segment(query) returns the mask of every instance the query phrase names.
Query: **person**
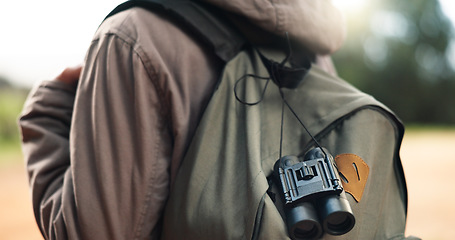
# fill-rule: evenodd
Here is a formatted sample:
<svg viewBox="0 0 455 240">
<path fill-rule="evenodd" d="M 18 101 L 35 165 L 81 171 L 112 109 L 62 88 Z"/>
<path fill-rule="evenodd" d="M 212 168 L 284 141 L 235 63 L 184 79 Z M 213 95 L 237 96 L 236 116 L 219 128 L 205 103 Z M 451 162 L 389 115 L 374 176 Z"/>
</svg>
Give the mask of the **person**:
<svg viewBox="0 0 455 240">
<path fill-rule="evenodd" d="M 140 8 L 132 8 L 108 18 L 99 27 L 89 47 L 83 67 L 68 68 L 54 80 L 43 82 L 30 92 L 19 121 L 35 217 L 44 239 L 158 239 L 160 235 L 163 208 L 180 165 L 223 68 L 223 64 L 207 46 L 171 17 L 158 12 L 153 12 Z M 207 3 L 222 9 L 248 38 L 258 44 L 272 44 L 275 36 L 282 36 L 286 32 L 316 55 L 317 63 L 330 73 L 336 74 L 328 56 L 341 46 L 345 33 L 342 14 L 327 0 L 314 1 L 310 0 L 263 1 L 241 0 L 226 1 L 216 0 L 203 0 Z"/>
</svg>

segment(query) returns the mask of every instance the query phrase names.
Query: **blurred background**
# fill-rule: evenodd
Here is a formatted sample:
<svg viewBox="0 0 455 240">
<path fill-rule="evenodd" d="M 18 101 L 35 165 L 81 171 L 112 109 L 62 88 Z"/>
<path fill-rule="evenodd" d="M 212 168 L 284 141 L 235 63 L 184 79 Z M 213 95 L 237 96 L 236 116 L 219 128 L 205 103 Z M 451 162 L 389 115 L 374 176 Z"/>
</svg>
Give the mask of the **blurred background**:
<svg viewBox="0 0 455 240">
<path fill-rule="evenodd" d="M 374 96 L 388 106 L 400 116 L 407 128 L 401 152 L 402 159 L 408 184 L 409 199 L 407 233 L 426 239 L 455 239 L 455 224 L 454 187 L 451 183 L 452 170 L 455 166 L 455 31 L 455 0 L 332 0 L 346 15 L 347 29 L 347 41 L 333 58 L 340 76 L 360 89 Z M 25 170 L 20 150 L 18 130 L 16 121 L 26 96 L 32 86 L 40 81 L 54 78 L 63 68 L 82 62 L 92 36 L 104 16 L 120 2 L 104 0 L 88 1 L 45 0 L 39 1 L 25 0 L 0 3 L 0 29 L 2 33 L 0 40 L 0 239 L 41 239 L 32 214 Z"/>
</svg>

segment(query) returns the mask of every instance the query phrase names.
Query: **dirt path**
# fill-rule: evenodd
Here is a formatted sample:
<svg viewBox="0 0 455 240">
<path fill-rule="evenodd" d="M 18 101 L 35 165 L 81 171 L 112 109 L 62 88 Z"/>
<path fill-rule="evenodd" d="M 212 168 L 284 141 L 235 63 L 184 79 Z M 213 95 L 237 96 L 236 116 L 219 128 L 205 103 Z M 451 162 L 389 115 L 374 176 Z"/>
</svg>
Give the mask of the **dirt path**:
<svg viewBox="0 0 455 240">
<path fill-rule="evenodd" d="M 432 132 L 410 132 L 405 137 L 401 153 L 408 184 L 409 202 L 408 215 L 407 234 L 418 236 L 426 240 L 448 240 L 455 239 L 455 206 L 454 202 L 455 196 L 455 188 L 451 180 L 455 170 L 455 131 L 446 132 L 442 131 Z M 25 171 L 21 163 L 0 167 L 0 240 L 29 240 L 42 239 L 33 217 Z"/>
<path fill-rule="evenodd" d="M 448 240 L 455 239 L 455 187 L 453 183 L 453 179 L 455 168 L 455 131 L 439 131 L 435 132 L 412 132 L 406 135 L 403 144 L 401 155 L 407 181 L 409 201 L 407 229 L 407 234 L 415 235 L 427 240 Z"/>
<path fill-rule="evenodd" d="M 32 240 L 43 239 L 34 220 L 26 175 L 24 168 L 22 164 L 8 164 L 10 165 L 0 167 L 0 239 L 5 240 Z"/>
</svg>

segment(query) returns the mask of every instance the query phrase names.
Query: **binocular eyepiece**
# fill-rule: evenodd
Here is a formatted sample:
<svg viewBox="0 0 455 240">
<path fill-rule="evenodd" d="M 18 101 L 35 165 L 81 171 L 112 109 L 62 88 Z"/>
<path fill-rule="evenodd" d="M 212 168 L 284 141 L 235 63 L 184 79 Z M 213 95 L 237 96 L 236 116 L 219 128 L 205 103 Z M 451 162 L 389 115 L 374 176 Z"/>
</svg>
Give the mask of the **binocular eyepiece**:
<svg viewBox="0 0 455 240">
<path fill-rule="evenodd" d="M 327 151 L 320 148 L 314 148 L 306 153 L 302 161 L 296 156 L 284 156 L 277 161 L 274 167 L 275 178 L 280 182 L 281 192 L 285 205 L 285 209 L 286 221 L 290 237 L 295 240 L 312 239 L 317 239 L 321 237 L 324 232 L 333 235 L 342 235 L 350 231 L 355 226 L 355 218 L 352 212 L 351 208 L 341 184 L 340 178 L 333 162 L 333 158 Z"/>
</svg>

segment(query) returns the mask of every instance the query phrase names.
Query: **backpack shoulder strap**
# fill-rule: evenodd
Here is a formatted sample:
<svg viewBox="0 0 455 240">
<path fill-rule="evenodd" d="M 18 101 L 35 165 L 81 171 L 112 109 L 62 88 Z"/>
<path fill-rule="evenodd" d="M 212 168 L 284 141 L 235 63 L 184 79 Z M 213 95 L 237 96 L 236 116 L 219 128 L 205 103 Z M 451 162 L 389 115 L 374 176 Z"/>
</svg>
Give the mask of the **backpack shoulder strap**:
<svg viewBox="0 0 455 240">
<path fill-rule="evenodd" d="M 211 47 L 219 58 L 226 62 L 232 59 L 242 48 L 246 42 L 245 38 L 241 34 L 224 16 L 219 10 L 214 7 L 201 3 L 185 0 L 129 0 L 120 5 L 107 15 L 106 19 L 122 11 L 135 7 L 139 7 L 153 11 L 160 11 L 170 15 L 186 27 L 207 44 Z"/>
</svg>

